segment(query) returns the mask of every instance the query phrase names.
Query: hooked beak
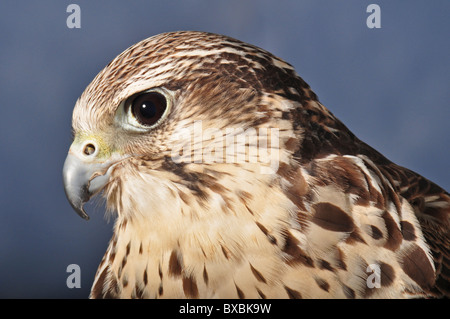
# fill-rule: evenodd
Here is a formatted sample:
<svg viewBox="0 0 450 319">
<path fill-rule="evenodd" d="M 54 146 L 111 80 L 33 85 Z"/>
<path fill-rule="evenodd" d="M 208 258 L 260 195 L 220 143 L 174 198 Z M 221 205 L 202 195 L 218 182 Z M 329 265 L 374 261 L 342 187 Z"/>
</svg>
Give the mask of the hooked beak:
<svg viewBox="0 0 450 319">
<path fill-rule="evenodd" d="M 89 199 L 103 189 L 110 180 L 111 172 L 117 161 L 108 161 L 103 163 L 84 161 L 69 151 L 69 153 L 65 161 L 63 169 L 63 180 L 65 193 L 72 207 L 77 213 L 81 217 L 86 220 L 90 220 L 83 207 L 85 203 L 89 201 Z"/>
</svg>

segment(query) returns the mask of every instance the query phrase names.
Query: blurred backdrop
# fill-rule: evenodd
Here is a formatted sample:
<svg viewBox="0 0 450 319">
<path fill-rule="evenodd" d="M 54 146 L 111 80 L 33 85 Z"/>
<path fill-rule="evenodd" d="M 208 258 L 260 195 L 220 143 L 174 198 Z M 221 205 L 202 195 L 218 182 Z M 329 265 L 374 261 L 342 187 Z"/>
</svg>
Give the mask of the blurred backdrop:
<svg viewBox="0 0 450 319">
<path fill-rule="evenodd" d="M 162 32 L 178 30 L 198 30 L 225 34 L 264 48 L 291 63 L 319 96 L 320 100 L 358 136 L 397 163 L 420 173 L 448 190 L 450 186 L 448 162 L 450 155 L 450 88 L 450 2 L 446 0 L 420 1 L 365 0 L 252 1 L 248 0 L 224 1 L 23 1 L 1 0 L 0 6 L 0 298 L 84 298 L 88 296 L 95 272 L 108 243 L 114 221 L 105 219 L 103 205 L 88 204 L 86 208 L 92 220 L 85 222 L 73 212 L 64 195 L 61 174 L 63 164 L 71 139 L 71 115 L 75 101 L 92 79 L 110 60 L 137 41 Z M 67 5 L 77 3 L 81 9 L 81 29 L 69 29 L 66 24 Z M 366 8 L 371 2 L 381 6 L 381 29 L 368 29 Z M 81 268 L 81 288 L 68 289 L 66 267 L 75 263 Z"/>
</svg>

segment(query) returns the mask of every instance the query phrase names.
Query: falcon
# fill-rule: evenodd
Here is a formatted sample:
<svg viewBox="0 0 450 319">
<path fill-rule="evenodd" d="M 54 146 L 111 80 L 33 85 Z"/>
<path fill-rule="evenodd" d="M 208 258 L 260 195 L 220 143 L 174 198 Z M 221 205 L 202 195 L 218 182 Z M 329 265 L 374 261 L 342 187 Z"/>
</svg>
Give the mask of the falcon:
<svg viewBox="0 0 450 319">
<path fill-rule="evenodd" d="M 450 196 L 445 190 L 415 172 L 397 165 L 360 140 L 320 102 L 317 96 L 289 64 L 261 48 L 225 36 L 201 32 L 184 31 L 159 34 L 133 45 L 110 62 L 91 82 L 76 102 L 72 122 L 74 138 L 63 167 L 64 188 L 71 206 L 82 218 L 89 219 L 82 205 L 99 193 L 106 199 L 106 209 L 115 216 L 114 233 L 97 271 L 90 298 L 428 298 L 449 296 L 450 260 L 449 250 Z"/>
</svg>

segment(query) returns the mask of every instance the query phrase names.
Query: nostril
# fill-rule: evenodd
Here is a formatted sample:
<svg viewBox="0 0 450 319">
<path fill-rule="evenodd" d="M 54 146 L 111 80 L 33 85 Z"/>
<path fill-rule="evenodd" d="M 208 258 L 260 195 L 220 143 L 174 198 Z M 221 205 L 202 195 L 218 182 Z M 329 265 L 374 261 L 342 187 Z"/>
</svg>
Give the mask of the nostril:
<svg viewBox="0 0 450 319">
<path fill-rule="evenodd" d="M 90 143 L 88 144 L 84 147 L 83 153 L 84 151 L 84 154 L 89 156 L 95 153 L 95 149 L 96 150 L 94 145 Z"/>
</svg>

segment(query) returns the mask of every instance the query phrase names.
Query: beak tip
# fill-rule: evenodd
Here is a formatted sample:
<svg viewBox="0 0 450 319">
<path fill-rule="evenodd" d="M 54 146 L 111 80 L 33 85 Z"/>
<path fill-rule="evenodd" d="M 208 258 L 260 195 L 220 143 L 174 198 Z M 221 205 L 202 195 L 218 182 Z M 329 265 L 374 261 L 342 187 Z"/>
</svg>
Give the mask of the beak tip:
<svg viewBox="0 0 450 319">
<path fill-rule="evenodd" d="M 77 211 L 78 215 L 82 218 L 87 221 L 91 218 L 90 217 L 84 210 L 83 208 L 81 211 Z"/>
<path fill-rule="evenodd" d="M 69 201 L 70 203 L 72 208 L 74 209 L 77 214 L 78 215 L 85 220 L 89 220 L 90 218 L 89 216 L 85 211 L 83 207 L 84 202 L 79 205 L 73 204 L 75 203 Z"/>
</svg>

